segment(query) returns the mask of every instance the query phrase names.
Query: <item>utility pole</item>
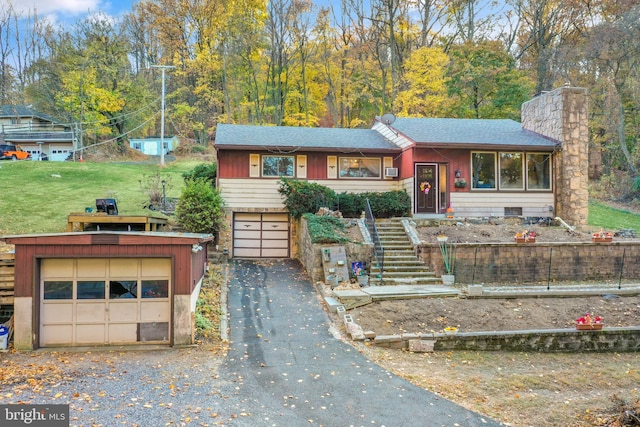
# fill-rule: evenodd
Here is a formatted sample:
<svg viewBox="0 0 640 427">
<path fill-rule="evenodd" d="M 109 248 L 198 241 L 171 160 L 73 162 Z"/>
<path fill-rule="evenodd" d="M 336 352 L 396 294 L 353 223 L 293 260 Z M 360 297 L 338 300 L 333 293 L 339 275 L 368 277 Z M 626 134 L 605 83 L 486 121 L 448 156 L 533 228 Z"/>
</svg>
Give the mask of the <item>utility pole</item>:
<svg viewBox="0 0 640 427">
<path fill-rule="evenodd" d="M 160 163 L 163 167 L 165 163 L 164 136 L 165 118 L 165 70 L 175 68 L 175 66 L 161 65 L 151 65 L 152 68 L 157 68 L 161 69 L 162 83 L 161 108 L 161 145 L 160 149 L 161 153 L 161 158 Z"/>
</svg>

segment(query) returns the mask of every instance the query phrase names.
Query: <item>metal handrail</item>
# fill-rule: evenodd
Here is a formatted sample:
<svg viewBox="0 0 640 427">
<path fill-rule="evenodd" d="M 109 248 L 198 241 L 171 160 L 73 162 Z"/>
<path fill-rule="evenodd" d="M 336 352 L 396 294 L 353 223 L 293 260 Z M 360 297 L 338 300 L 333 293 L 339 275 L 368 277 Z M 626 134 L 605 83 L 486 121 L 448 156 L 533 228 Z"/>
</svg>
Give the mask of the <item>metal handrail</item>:
<svg viewBox="0 0 640 427">
<path fill-rule="evenodd" d="M 382 245 L 378 231 L 375 222 L 375 218 L 372 212 L 369 199 L 367 197 L 366 201 L 365 212 L 365 224 L 373 241 L 374 255 L 378 264 L 380 273 L 380 281 L 382 281 L 382 277 L 384 270 L 384 249 Z"/>
</svg>

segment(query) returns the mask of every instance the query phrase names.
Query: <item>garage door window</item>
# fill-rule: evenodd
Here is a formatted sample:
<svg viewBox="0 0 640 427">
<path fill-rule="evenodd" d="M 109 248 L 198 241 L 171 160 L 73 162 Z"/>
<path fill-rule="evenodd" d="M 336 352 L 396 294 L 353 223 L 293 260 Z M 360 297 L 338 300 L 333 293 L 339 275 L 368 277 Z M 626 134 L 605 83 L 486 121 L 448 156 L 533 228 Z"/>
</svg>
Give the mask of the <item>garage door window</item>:
<svg viewBox="0 0 640 427">
<path fill-rule="evenodd" d="M 136 280 L 124 281 L 126 280 L 121 280 L 117 281 L 109 281 L 109 299 L 128 298 L 137 298 L 138 292 L 137 290 L 138 284 Z"/>
<path fill-rule="evenodd" d="M 105 281 L 77 281 L 77 299 L 105 299 Z"/>
<path fill-rule="evenodd" d="M 142 280 L 142 298 L 168 298 L 168 280 Z"/>
<path fill-rule="evenodd" d="M 44 300 L 68 300 L 72 299 L 73 291 L 73 281 L 44 281 Z"/>
</svg>

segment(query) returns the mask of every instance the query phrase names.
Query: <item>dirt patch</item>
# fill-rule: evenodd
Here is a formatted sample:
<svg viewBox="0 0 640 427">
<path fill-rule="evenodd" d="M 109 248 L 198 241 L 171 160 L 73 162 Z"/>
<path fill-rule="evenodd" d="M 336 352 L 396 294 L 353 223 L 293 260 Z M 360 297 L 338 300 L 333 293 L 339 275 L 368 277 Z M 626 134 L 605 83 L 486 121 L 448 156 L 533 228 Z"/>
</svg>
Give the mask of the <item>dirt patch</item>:
<svg viewBox="0 0 640 427">
<path fill-rule="evenodd" d="M 442 332 L 445 327 L 456 327 L 462 332 L 568 328 L 574 327 L 575 320 L 586 313 L 601 316 L 604 320 L 606 326 L 615 327 L 640 325 L 640 296 L 623 296 L 607 295 L 599 297 L 490 299 L 431 298 L 376 302 L 350 311 L 355 321 L 365 329 L 374 331 L 379 335 L 407 333 Z"/>
<path fill-rule="evenodd" d="M 563 226 L 536 224 L 521 224 L 517 222 L 510 222 L 503 220 L 494 220 L 485 224 L 476 224 L 464 221 L 455 222 L 450 224 L 431 227 L 418 227 L 417 231 L 420 239 L 426 242 L 435 242 L 438 235 L 446 235 L 451 243 L 513 243 L 516 234 L 524 231 L 535 232 L 537 242 L 591 242 L 592 234 L 601 230 L 595 227 L 571 230 Z M 637 238 L 634 232 L 628 231 L 604 230 L 612 233 L 615 240 L 625 240 Z"/>
</svg>

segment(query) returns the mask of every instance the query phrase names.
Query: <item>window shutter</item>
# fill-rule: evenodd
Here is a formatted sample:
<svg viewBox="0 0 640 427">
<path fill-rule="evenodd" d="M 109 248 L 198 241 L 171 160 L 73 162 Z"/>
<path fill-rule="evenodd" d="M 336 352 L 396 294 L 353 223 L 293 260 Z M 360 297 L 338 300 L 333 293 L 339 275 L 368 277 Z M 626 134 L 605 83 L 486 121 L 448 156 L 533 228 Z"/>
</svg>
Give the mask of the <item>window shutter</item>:
<svg viewBox="0 0 640 427">
<path fill-rule="evenodd" d="M 337 179 L 338 174 L 337 165 L 337 156 L 327 156 L 327 178 L 330 179 Z"/>
<path fill-rule="evenodd" d="M 307 156 L 305 155 L 298 155 L 297 158 L 297 177 L 302 179 L 306 179 L 307 177 Z"/>
<path fill-rule="evenodd" d="M 249 176 L 252 177 L 260 177 L 260 155 L 258 154 L 250 154 L 250 171 Z"/>
<path fill-rule="evenodd" d="M 383 157 L 383 175 L 385 179 L 393 179 L 393 178 L 386 175 L 386 169 L 388 168 L 392 168 L 393 166 L 393 158 L 391 157 Z"/>
</svg>

